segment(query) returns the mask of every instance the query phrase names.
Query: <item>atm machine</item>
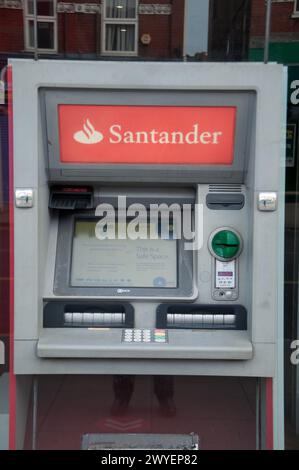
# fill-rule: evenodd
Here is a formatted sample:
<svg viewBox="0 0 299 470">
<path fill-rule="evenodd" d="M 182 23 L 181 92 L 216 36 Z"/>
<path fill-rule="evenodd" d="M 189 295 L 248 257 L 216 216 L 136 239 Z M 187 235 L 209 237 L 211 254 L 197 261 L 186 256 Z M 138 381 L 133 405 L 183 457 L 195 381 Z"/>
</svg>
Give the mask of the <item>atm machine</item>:
<svg viewBox="0 0 299 470">
<path fill-rule="evenodd" d="M 12 93 L 10 106 L 12 207 L 10 224 L 13 230 L 11 308 L 13 370 L 10 379 L 10 448 L 50 449 L 96 447 L 106 434 L 111 439 L 160 435 L 160 440 L 191 435 L 200 441 L 199 448 L 281 448 L 283 444 L 282 298 L 283 294 L 283 143 L 285 71 L 277 64 L 228 64 L 50 61 L 10 60 L 9 73 Z"/>
</svg>

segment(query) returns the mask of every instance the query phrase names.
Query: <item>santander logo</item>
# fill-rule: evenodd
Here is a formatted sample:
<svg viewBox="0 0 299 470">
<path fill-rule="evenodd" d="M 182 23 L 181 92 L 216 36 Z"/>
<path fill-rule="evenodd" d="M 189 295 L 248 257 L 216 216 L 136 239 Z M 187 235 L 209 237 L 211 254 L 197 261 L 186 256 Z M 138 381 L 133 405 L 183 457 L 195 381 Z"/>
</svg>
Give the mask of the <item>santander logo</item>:
<svg viewBox="0 0 299 470">
<path fill-rule="evenodd" d="M 59 104 L 59 131 L 60 159 L 62 163 L 83 164 L 87 163 L 146 164 L 208 164 L 229 165 L 233 163 L 237 108 L 233 106 L 181 106 L 147 105 L 95 105 Z"/>
<path fill-rule="evenodd" d="M 192 145 L 196 144 L 209 145 L 219 145 L 223 131 L 217 131 L 211 132 L 205 131 L 201 131 L 198 123 L 192 125 L 192 127 L 188 129 L 188 132 L 183 132 L 178 130 L 169 132 L 165 130 L 159 131 L 156 129 L 152 129 L 148 131 L 133 131 L 129 130 L 123 131 L 122 126 L 118 124 L 111 125 L 109 129 L 109 143 L 114 144 L 124 143 L 125 144 L 183 144 Z M 104 137 L 102 133 L 96 130 L 88 118 L 84 120 L 83 129 L 73 134 L 73 139 L 82 144 L 95 144 L 101 142 Z"/>
<path fill-rule="evenodd" d="M 91 123 L 89 119 L 88 118 L 84 121 L 83 125 L 83 129 L 76 132 L 73 136 L 74 140 L 75 140 L 79 143 L 84 144 L 95 144 L 101 142 L 103 139 L 103 134 L 98 131 L 96 131 L 94 127 Z"/>
</svg>

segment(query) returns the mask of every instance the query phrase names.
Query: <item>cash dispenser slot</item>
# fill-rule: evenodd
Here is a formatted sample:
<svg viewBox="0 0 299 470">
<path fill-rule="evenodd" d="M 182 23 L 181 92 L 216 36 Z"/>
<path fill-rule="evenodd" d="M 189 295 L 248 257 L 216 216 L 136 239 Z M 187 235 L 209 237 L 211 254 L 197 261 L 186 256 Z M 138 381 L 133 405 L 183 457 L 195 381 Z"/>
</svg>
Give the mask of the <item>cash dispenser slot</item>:
<svg viewBox="0 0 299 470">
<path fill-rule="evenodd" d="M 229 330 L 247 330 L 247 311 L 242 305 L 204 305 L 166 304 L 162 304 L 157 308 L 156 319 L 156 324 L 157 328 L 176 329 L 206 329 Z"/>
<path fill-rule="evenodd" d="M 134 328 L 134 308 L 128 303 L 89 303 L 69 302 L 51 301 L 44 304 L 43 319 L 43 324 L 44 328 L 129 328 Z"/>
<path fill-rule="evenodd" d="M 85 210 L 92 209 L 94 206 L 93 187 L 71 186 L 53 186 L 50 191 L 49 204 L 49 208 L 53 209 L 62 210 Z"/>
</svg>

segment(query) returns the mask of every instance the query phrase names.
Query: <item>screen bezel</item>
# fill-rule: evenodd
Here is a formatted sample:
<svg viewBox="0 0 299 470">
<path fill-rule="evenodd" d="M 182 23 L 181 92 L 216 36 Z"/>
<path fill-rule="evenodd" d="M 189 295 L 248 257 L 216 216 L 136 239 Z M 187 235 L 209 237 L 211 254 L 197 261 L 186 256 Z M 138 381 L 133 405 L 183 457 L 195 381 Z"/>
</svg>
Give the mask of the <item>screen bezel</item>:
<svg viewBox="0 0 299 470">
<path fill-rule="evenodd" d="M 184 249 L 185 239 L 177 239 L 177 287 L 161 287 L 163 288 L 152 287 L 100 286 L 71 286 L 71 279 L 72 254 L 73 246 L 73 239 L 76 220 L 99 220 L 93 212 L 86 212 L 66 213 L 60 213 L 58 231 L 53 291 L 55 295 L 78 296 L 93 296 L 105 298 L 116 296 L 132 298 L 136 297 L 173 298 L 171 297 L 189 298 L 193 296 L 193 251 Z"/>
<path fill-rule="evenodd" d="M 47 136 L 46 142 L 52 143 L 45 148 L 48 159 L 49 180 L 57 182 L 62 181 L 107 181 L 119 183 L 119 178 L 132 182 L 133 181 L 156 182 L 168 182 L 207 183 L 216 182 L 243 183 L 246 172 L 250 149 L 250 141 L 255 113 L 256 92 L 252 90 L 231 90 L 171 89 L 112 89 L 108 88 L 92 89 L 62 89 L 40 88 L 44 132 Z M 144 106 L 170 106 L 174 108 L 181 106 L 236 107 L 237 111 L 236 115 L 235 138 L 232 165 L 186 164 L 166 164 L 128 163 L 88 163 L 84 164 L 63 163 L 60 160 L 58 105 L 86 105 L 129 106 L 133 105 Z"/>
</svg>

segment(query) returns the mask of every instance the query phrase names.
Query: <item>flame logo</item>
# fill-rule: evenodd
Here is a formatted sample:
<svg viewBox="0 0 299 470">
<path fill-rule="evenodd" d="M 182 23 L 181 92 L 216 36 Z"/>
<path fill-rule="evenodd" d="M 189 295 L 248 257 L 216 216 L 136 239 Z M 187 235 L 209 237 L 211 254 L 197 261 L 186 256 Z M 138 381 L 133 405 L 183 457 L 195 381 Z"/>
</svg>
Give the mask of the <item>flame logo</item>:
<svg viewBox="0 0 299 470">
<path fill-rule="evenodd" d="M 94 127 L 91 123 L 89 119 L 88 118 L 84 121 L 83 125 L 83 129 L 76 132 L 73 136 L 74 140 L 82 144 L 93 144 L 101 142 L 103 139 L 103 134 L 98 131 L 96 131 Z"/>
</svg>

